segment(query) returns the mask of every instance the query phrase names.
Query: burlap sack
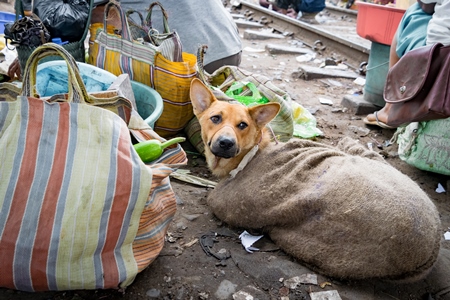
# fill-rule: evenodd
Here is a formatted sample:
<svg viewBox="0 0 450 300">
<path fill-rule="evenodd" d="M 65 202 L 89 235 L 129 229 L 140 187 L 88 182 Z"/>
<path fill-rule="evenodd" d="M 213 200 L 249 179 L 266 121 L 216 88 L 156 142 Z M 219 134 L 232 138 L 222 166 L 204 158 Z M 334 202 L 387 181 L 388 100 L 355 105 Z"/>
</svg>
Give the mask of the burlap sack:
<svg viewBox="0 0 450 300">
<path fill-rule="evenodd" d="M 319 272 L 332 277 L 352 279 L 383 278 L 388 279 L 407 279 L 426 274 L 436 261 L 440 244 L 440 221 L 436 207 L 415 182 L 388 164 L 375 152 L 367 151 L 354 140 L 344 139 L 337 148 L 306 140 L 295 139 L 285 144 L 280 144 L 259 152 L 246 167 L 233 179 L 228 178 L 221 181 L 208 197 L 208 203 L 216 216 L 230 225 L 247 229 L 263 229 L 280 248 Z"/>
</svg>

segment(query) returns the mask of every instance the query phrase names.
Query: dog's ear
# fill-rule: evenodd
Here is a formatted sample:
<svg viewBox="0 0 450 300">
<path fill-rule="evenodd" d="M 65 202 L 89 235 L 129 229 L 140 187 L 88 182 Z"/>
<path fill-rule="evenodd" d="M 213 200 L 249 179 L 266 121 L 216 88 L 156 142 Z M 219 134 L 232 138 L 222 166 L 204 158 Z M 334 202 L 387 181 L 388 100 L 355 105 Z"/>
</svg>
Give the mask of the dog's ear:
<svg viewBox="0 0 450 300">
<path fill-rule="evenodd" d="M 214 96 L 210 89 L 206 86 L 198 79 L 194 78 L 191 83 L 190 92 L 190 97 L 192 102 L 194 113 L 196 116 L 201 113 L 208 109 L 213 102 L 217 101 Z"/>
<path fill-rule="evenodd" d="M 255 106 L 248 109 L 250 114 L 252 118 L 256 123 L 259 128 L 263 127 L 276 117 L 281 107 L 279 103 L 271 103 Z"/>
</svg>

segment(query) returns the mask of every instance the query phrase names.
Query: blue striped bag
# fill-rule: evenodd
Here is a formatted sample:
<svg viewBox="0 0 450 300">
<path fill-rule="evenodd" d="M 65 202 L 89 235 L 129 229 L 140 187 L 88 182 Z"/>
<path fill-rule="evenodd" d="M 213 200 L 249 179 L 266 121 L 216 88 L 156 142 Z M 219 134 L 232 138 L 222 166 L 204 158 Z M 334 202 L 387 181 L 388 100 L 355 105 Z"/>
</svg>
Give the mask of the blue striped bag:
<svg viewBox="0 0 450 300">
<path fill-rule="evenodd" d="M 130 132 L 140 141 L 150 139 L 162 139 L 132 110 L 129 101 L 123 98 L 97 99 L 88 95 L 73 58 L 61 47 L 55 44 L 46 44 L 33 51 L 25 70 L 22 93 L 15 101 L 0 101 L 0 257 L 0 287 L 29 291 L 122 288 L 131 284 L 138 273 L 149 265 L 158 255 L 163 247 L 166 230 L 176 211 L 176 201 L 168 177 L 175 166 L 186 163 L 186 156 L 179 145 L 166 151 L 159 159 L 150 165 L 143 164 L 133 147 Z M 33 97 L 37 62 L 48 55 L 58 55 L 67 61 L 69 76 L 69 93 L 65 95 L 55 95 L 49 99 L 40 99 Z M 119 106 L 122 117 L 116 114 Z"/>
</svg>

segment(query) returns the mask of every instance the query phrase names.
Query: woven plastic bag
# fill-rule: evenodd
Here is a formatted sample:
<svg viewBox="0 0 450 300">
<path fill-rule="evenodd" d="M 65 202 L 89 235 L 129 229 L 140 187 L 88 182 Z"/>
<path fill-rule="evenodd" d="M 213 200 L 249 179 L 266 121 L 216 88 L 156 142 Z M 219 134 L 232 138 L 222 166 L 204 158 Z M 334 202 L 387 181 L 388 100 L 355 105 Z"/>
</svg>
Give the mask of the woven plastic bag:
<svg viewBox="0 0 450 300">
<path fill-rule="evenodd" d="M 435 120 L 423 122 L 414 122 L 398 128 L 391 141 L 398 143 L 398 152 L 400 159 L 413 166 L 419 169 L 446 175 L 450 175 L 450 133 L 448 129 L 450 126 L 450 118 Z"/>
<path fill-rule="evenodd" d="M 103 26 L 91 25 L 91 37 L 89 51 L 89 63 L 117 75 L 128 74 L 132 80 L 142 83 L 155 89 L 161 96 L 164 102 L 164 108 L 162 114 L 155 124 L 155 132 L 164 137 L 172 136 L 183 130 L 186 125 L 193 117 L 193 111 L 189 96 L 190 82 L 197 76 L 196 56 L 189 53 L 181 52 L 182 61 L 175 61 L 176 54 L 181 50 L 170 43 L 174 39 L 167 39 L 167 43 L 162 43 L 158 46 L 148 43 L 143 43 L 133 40 L 127 19 L 119 4 L 115 2 L 109 2 L 106 6 Z M 111 32 L 112 28 L 107 24 L 113 14 L 121 20 L 121 35 Z"/>
<path fill-rule="evenodd" d="M 35 49 L 25 69 L 22 92 L 16 101 L 0 101 L 0 154 L 2 179 L 0 183 L 0 252 L 2 253 L 0 287 L 30 291 L 114 288 L 125 287 L 131 284 L 137 274 L 148 266 L 158 255 L 163 247 L 166 230 L 176 211 L 175 196 L 170 186 L 169 175 L 175 166 L 186 163 L 186 155 L 179 145 L 165 151 L 161 157 L 148 166 L 143 163 L 133 148 L 130 133 L 139 141 L 151 139 L 164 140 L 153 131 L 132 108 L 128 100 L 119 96 L 101 99 L 90 96 L 86 91 L 74 59 L 62 47 L 54 44 L 47 44 Z M 50 55 L 58 55 L 67 61 L 69 76 L 69 93 L 40 99 L 35 97 L 36 72 L 38 61 Z"/>
</svg>

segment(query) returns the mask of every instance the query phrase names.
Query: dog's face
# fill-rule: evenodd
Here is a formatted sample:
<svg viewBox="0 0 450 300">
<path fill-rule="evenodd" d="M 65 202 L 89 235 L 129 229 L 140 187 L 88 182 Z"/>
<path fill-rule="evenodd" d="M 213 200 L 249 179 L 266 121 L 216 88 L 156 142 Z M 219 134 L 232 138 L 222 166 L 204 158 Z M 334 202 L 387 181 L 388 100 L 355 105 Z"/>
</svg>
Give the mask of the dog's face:
<svg viewBox="0 0 450 300">
<path fill-rule="evenodd" d="M 191 88 L 190 95 L 194 110 L 194 113 L 197 117 L 201 126 L 202 138 L 205 145 L 205 154 L 208 165 L 212 172 L 219 177 L 224 177 L 232 170 L 236 168 L 239 163 L 248 151 L 258 144 L 263 147 L 267 144 L 269 139 L 266 133 L 265 125 L 271 121 L 278 113 L 281 106 L 277 103 L 272 103 L 256 106 L 249 108 L 239 104 L 233 104 L 223 101 L 218 101 L 210 90 L 199 79 L 194 79 L 191 84 Z"/>
</svg>

